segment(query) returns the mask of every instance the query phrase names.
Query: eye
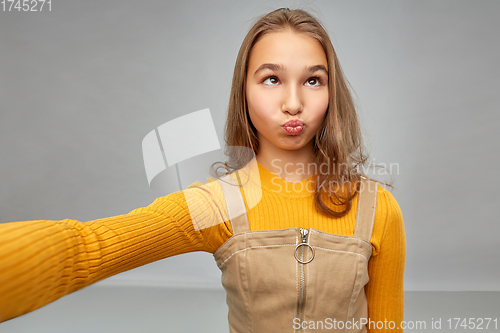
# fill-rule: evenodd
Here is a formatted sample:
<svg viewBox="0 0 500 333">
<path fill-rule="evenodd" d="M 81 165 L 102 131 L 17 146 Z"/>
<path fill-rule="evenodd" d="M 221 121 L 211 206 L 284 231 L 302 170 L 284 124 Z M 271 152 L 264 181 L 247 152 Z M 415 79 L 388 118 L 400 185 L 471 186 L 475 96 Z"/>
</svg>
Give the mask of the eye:
<svg viewBox="0 0 500 333">
<path fill-rule="evenodd" d="M 275 85 L 277 84 L 278 78 L 275 76 L 269 76 L 265 78 L 262 82 L 264 83 L 269 80 L 269 82 L 270 82 L 272 83 L 268 85 Z M 268 84 L 267 82 L 266 84 Z M 275 82 L 276 84 L 274 84 Z"/>
<path fill-rule="evenodd" d="M 316 87 L 317 86 L 323 85 L 323 82 L 320 77 L 314 76 L 315 77 L 311 77 L 305 82 L 310 86 Z M 279 80 L 276 76 L 272 75 L 274 76 L 268 76 L 261 82 L 272 86 L 279 84 Z"/>
<path fill-rule="evenodd" d="M 313 83 L 312 86 L 318 86 L 323 84 L 322 80 L 318 77 L 312 77 L 307 80 L 307 83 L 311 83 L 311 82 Z M 313 84 L 316 83 L 318 84 Z"/>
</svg>

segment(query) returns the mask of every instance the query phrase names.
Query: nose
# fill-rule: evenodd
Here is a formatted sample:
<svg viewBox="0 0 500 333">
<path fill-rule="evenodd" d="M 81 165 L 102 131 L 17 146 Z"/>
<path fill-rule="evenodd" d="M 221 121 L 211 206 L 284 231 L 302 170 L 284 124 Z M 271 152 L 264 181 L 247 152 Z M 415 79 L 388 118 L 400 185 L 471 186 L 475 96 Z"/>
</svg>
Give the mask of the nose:
<svg viewBox="0 0 500 333">
<path fill-rule="evenodd" d="M 295 85 L 290 85 L 286 90 L 284 94 L 284 99 L 282 107 L 282 111 L 290 113 L 292 115 L 294 115 L 302 111 L 303 108 L 301 90 L 294 86 Z"/>
</svg>

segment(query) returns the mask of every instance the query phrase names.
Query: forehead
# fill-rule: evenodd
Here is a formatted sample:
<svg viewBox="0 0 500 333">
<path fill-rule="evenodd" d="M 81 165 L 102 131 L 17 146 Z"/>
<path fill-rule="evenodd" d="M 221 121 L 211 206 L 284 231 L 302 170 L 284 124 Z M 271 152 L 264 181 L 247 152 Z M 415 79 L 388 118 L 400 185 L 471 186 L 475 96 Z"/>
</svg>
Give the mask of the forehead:
<svg viewBox="0 0 500 333">
<path fill-rule="evenodd" d="M 251 51 L 249 59 L 249 67 L 256 67 L 263 63 L 284 63 L 287 68 L 296 66 L 301 67 L 321 64 L 327 67 L 327 58 L 322 46 L 316 39 L 304 33 L 299 33 L 286 30 L 287 31 L 273 32 L 265 35 L 256 42 Z"/>
</svg>

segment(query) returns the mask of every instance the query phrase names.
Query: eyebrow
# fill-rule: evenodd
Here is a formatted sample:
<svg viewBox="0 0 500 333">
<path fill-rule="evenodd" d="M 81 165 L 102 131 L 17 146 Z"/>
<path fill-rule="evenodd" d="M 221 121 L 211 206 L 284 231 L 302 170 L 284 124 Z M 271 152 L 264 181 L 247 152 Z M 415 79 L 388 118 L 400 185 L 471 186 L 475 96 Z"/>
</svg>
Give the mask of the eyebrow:
<svg viewBox="0 0 500 333">
<path fill-rule="evenodd" d="M 264 63 L 266 64 L 263 64 L 255 71 L 253 76 L 255 77 L 258 73 L 259 72 L 265 69 L 269 69 L 277 72 L 286 70 L 284 66 L 280 64 L 268 63 Z M 318 71 L 322 71 L 327 75 L 328 75 L 328 71 L 325 66 L 321 65 L 316 65 L 312 66 L 306 67 L 306 71 L 310 73 L 313 73 Z"/>
</svg>

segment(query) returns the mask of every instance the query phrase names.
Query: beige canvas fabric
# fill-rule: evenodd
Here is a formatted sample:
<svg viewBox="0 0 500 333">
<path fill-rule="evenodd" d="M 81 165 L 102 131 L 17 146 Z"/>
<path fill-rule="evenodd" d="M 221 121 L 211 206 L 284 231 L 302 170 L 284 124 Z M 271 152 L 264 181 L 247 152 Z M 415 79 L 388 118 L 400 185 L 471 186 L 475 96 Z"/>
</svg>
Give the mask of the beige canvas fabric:
<svg viewBox="0 0 500 333">
<path fill-rule="evenodd" d="M 229 329 L 231 333 L 300 332 L 366 332 L 367 302 L 364 287 L 368 281 L 368 262 L 372 252 L 371 237 L 375 212 L 377 191 L 378 184 L 363 177 L 359 198 L 354 237 L 329 234 L 313 228 L 305 229 L 295 227 L 277 230 L 251 231 L 241 191 L 231 176 L 227 175 L 219 180 L 225 197 L 233 234 L 213 255 L 222 273 L 221 281 L 227 295 Z"/>
</svg>

